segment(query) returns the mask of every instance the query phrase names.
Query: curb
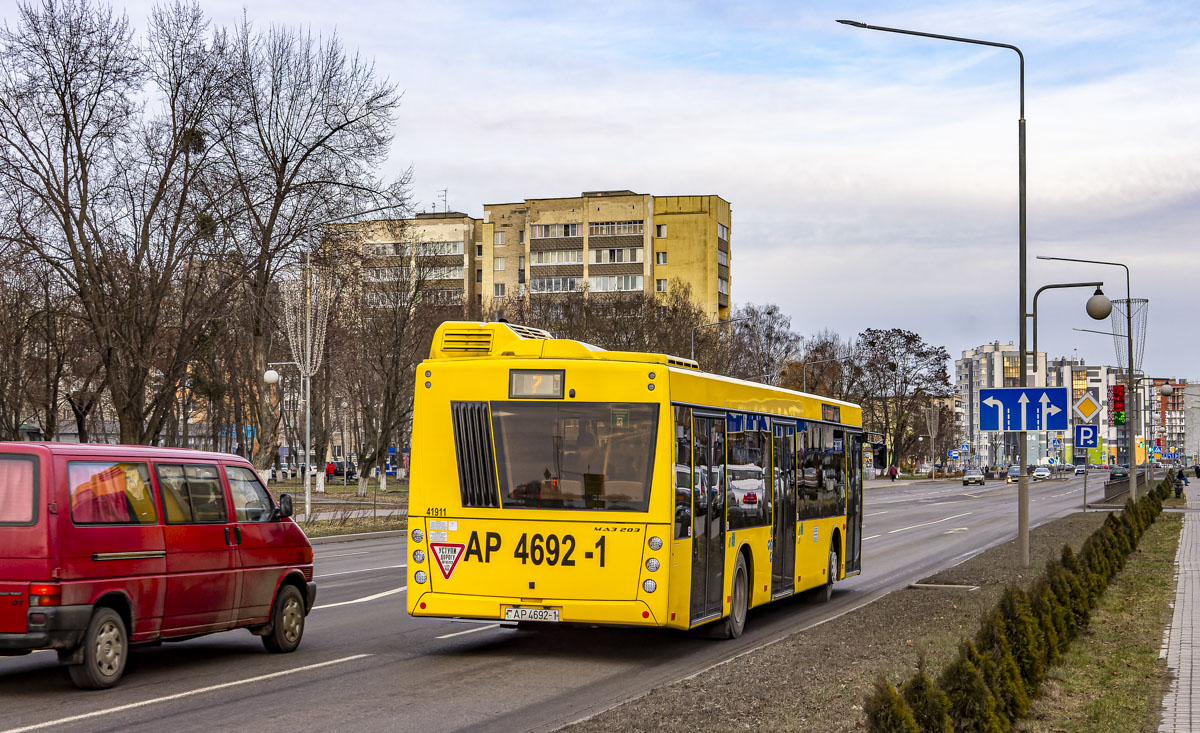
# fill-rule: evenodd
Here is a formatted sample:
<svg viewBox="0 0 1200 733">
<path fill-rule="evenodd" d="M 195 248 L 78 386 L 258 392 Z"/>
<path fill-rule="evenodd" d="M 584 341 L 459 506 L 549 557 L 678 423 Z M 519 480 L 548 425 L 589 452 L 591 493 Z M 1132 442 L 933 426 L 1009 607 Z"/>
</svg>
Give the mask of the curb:
<svg viewBox="0 0 1200 733">
<path fill-rule="evenodd" d="M 327 536 L 309 539 L 309 543 L 312 545 L 330 544 L 372 539 L 379 539 L 391 537 L 404 536 L 407 534 L 407 530 L 387 530 L 381 531 Z"/>
</svg>

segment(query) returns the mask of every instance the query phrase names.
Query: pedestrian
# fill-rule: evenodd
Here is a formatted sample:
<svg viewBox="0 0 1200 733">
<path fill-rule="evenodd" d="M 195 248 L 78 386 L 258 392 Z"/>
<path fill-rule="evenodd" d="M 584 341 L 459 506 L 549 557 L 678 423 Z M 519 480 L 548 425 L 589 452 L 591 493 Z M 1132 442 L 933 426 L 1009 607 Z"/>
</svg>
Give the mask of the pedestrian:
<svg viewBox="0 0 1200 733">
<path fill-rule="evenodd" d="M 1200 463 L 1198 463 L 1193 466 L 1196 478 L 1200 478 Z"/>
<path fill-rule="evenodd" d="M 898 470 L 896 465 L 892 464 L 889 469 L 888 472 L 891 481 L 894 482 L 898 474 Z"/>
</svg>

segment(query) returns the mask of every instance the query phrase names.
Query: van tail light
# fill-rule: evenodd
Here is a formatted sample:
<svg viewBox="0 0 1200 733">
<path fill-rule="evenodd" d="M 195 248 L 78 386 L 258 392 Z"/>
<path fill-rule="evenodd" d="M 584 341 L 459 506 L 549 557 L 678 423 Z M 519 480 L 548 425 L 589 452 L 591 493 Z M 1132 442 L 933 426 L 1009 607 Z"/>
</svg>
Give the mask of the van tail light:
<svg viewBox="0 0 1200 733">
<path fill-rule="evenodd" d="M 305 547 L 301 549 L 301 563 L 313 563 L 314 553 L 312 547 L 309 547 Z"/>
<path fill-rule="evenodd" d="M 57 606 L 61 605 L 62 597 L 62 588 L 60 584 L 54 583 L 35 583 L 30 585 L 29 591 L 30 601 L 30 606 Z"/>
</svg>

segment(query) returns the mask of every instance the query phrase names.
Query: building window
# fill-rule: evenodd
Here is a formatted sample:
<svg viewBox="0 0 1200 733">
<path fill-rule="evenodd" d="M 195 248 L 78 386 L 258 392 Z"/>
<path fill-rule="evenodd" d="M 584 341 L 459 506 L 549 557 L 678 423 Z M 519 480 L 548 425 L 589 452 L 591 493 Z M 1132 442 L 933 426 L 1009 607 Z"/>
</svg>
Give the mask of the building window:
<svg viewBox="0 0 1200 733">
<path fill-rule="evenodd" d="M 494 260 L 494 271 L 501 271 L 505 270 L 505 257 L 495 257 Z"/>
<path fill-rule="evenodd" d="M 643 275 L 617 275 L 615 276 L 593 276 L 589 278 L 589 289 L 594 292 L 624 292 L 639 291 L 643 289 Z"/>
<path fill-rule="evenodd" d="M 432 241 L 430 242 L 420 242 L 416 244 L 417 256 L 430 256 L 463 255 L 465 243 L 462 241 Z"/>
<path fill-rule="evenodd" d="M 572 249 L 570 250 L 555 250 L 535 251 L 530 253 L 531 263 L 535 265 L 554 264 L 577 264 L 583 262 L 583 250 L 579 249 Z"/>
<path fill-rule="evenodd" d="M 464 267 L 461 265 L 448 265 L 444 266 L 437 266 L 421 267 L 418 271 L 421 278 L 425 280 L 439 280 L 456 279 L 460 280 L 464 278 Z"/>
<path fill-rule="evenodd" d="M 481 283 L 483 278 L 483 269 L 477 269 L 476 272 L 475 283 Z"/>
<path fill-rule="evenodd" d="M 525 231 L 520 229 L 519 234 L 519 243 L 524 245 L 525 241 Z"/>
<path fill-rule="evenodd" d="M 459 290 L 431 290 L 418 293 L 430 303 L 436 305 L 461 305 L 462 301 L 462 292 Z"/>
<path fill-rule="evenodd" d="M 526 285 L 524 284 L 520 284 L 519 287 L 519 297 L 525 297 L 526 293 Z"/>
<path fill-rule="evenodd" d="M 525 268 L 526 260 L 525 255 L 520 255 L 518 258 L 518 267 L 523 270 Z"/>
<path fill-rule="evenodd" d="M 576 237 L 580 236 L 578 223 L 570 224 L 543 224 L 533 225 L 531 236 L 534 238 L 549 238 Z"/>
<path fill-rule="evenodd" d="M 729 229 L 725 224 L 717 223 L 718 234 L 718 238 L 728 241 L 729 237 Z"/>
<path fill-rule="evenodd" d="M 494 297 L 505 297 L 505 283 L 495 283 L 494 286 Z"/>
<path fill-rule="evenodd" d="M 655 252 L 655 265 L 667 265 L 667 252 Z"/>
<path fill-rule="evenodd" d="M 382 243 L 364 244 L 364 255 L 371 256 L 400 256 L 408 254 L 405 246 L 398 242 L 389 242 L 387 243 Z"/>
<path fill-rule="evenodd" d="M 720 294 L 729 295 L 729 284 L 728 279 L 724 278 L 718 278 L 718 291 Z"/>
<path fill-rule="evenodd" d="M 369 282 L 396 282 L 410 279 L 410 271 L 408 267 L 370 267 L 365 269 L 364 274 L 364 279 Z"/>
<path fill-rule="evenodd" d="M 666 238 L 667 234 L 667 225 L 663 224 L 658 224 L 660 225 L 655 225 L 655 238 Z"/>
<path fill-rule="evenodd" d="M 504 246 L 505 242 L 505 233 L 501 231 L 494 232 L 493 242 L 494 246 Z"/>
<path fill-rule="evenodd" d="M 476 245 L 476 256 L 480 258 L 483 254 L 483 246 L 481 245 Z"/>
<path fill-rule="evenodd" d="M 575 292 L 579 290 L 579 282 L 580 278 L 567 276 L 569 277 L 555 277 L 533 278 L 530 281 L 530 291 L 533 293 L 548 293 Z"/>
<path fill-rule="evenodd" d="M 595 254 L 594 258 L 594 262 L 598 264 L 623 263 L 637 263 L 642 262 L 642 248 L 627 248 L 611 249 L 603 248 L 593 250 Z"/>
<path fill-rule="evenodd" d="M 667 292 L 667 279 L 656 279 L 656 292 L 663 293 Z"/>
<path fill-rule="evenodd" d="M 603 222 L 593 222 L 588 224 L 588 232 L 589 236 L 639 235 L 643 233 L 644 221 L 637 221 Z"/>
<path fill-rule="evenodd" d="M 722 266 L 728 266 L 728 254 L 722 250 L 718 250 L 717 258 L 718 260 L 718 264 Z"/>
</svg>

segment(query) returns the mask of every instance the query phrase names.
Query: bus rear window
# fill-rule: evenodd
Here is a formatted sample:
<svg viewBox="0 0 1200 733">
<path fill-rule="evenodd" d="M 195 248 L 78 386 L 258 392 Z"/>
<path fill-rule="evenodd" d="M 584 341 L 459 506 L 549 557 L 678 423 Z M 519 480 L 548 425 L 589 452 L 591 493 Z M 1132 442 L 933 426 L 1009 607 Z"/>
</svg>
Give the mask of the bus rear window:
<svg viewBox="0 0 1200 733">
<path fill-rule="evenodd" d="M 503 507 L 645 511 L 649 504 L 659 405 L 630 403 L 529 403 L 493 402 L 491 408 L 500 489 Z"/>
<path fill-rule="evenodd" d="M 31 524 L 34 520 L 35 496 L 36 485 L 35 458 L 31 456 L 0 455 L 0 524 Z"/>
</svg>

